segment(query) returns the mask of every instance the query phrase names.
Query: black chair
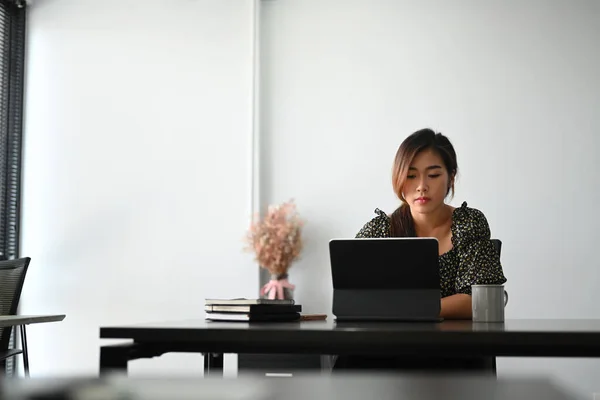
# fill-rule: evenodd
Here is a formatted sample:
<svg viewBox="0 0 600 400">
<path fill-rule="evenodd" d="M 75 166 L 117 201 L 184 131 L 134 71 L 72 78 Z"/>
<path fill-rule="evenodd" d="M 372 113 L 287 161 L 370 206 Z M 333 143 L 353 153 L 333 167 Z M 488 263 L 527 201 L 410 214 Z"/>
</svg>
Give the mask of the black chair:
<svg viewBox="0 0 600 400">
<path fill-rule="evenodd" d="M 500 257 L 501 254 L 502 244 L 501 240 L 497 239 L 491 239 L 492 244 L 493 244 L 495 249 Z"/>
<path fill-rule="evenodd" d="M 0 261 L 0 315 L 4 316 L 9 315 L 16 315 L 21 294 L 27 270 L 30 262 L 30 257 L 17 259 Z M 19 354 L 23 353 L 24 370 L 27 377 L 29 377 L 29 365 L 27 349 L 26 334 L 25 325 L 21 325 L 20 329 L 21 343 L 22 349 L 13 349 L 9 348 L 12 327 L 0 327 L 0 368 L 5 372 L 6 364 L 6 360 Z"/>
</svg>

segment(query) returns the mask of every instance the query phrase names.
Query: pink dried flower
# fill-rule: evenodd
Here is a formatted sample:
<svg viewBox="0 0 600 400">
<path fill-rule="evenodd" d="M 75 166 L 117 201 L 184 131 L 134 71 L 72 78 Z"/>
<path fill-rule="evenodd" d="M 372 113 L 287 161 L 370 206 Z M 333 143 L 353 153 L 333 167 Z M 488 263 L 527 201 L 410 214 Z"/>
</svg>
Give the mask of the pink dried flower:
<svg viewBox="0 0 600 400">
<path fill-rule="evenodd" d="M 292 263 L 298 259 L 303 247 L 301 232 L 303 224 L 296 211 L 296 207 L 293 200 L 279 205 L 270 205 L 266 214 L 261 221 L 257 215 L 250 227 L 246 237 L 248 246 L 246 249 L 255 253 L 255 259 L 261 267 L 266 269 L 273 275 L 281 275 L 286 274 Z"/>
</svg>

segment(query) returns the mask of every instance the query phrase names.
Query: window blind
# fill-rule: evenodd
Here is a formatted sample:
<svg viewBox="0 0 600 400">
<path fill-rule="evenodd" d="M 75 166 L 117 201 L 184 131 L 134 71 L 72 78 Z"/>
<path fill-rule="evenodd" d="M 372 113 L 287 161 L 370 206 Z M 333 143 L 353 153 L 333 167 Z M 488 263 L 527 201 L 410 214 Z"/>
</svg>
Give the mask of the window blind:
<svg viewBox="0 0 600 400">
<path fill-rule="evenodd" d="M 26 6 L 25 1 L 9 0 L 0 0 L 0 259 L 4 260 L 17 258 L 19 254 L 19 238 L 22 143 L 23 87 L 24 77 Z M 14 356 L 6 362 L 7 375 L 12 375 L 14 371 Z M 15 346 L 13 329 L 9 346 Z"/>
</svg>

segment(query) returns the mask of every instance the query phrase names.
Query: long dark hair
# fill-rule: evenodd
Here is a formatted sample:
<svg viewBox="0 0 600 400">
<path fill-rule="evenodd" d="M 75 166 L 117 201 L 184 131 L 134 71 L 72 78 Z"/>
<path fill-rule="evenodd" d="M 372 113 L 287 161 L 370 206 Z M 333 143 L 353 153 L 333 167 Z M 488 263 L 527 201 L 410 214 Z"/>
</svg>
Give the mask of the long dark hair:
<svg viewBox="0 0 600 400">
<path fill-rule="evenodd" d="M 458 170 L 456 155 L 455 151 L 451 143 L 447 137 L 430 129 L 422 129 L 415 132 L 405 139 L 398 149 L 395 157 L 392 174 L 392 182 L 394 191 L 402 203 L 391 215 L 391 236 L 398 237 L 415 237 L 416 233 L 410 209 L 404 198 L 402 191 L 407 177 L 408 170 L 415 156 L 424 150 L 430 149 L 436 152 L 441 157 L 450 177 L 455 176 Z M 454 196 L 454 180 L 451 178 L 446 196 L 451 192 Z"/>
</svg>

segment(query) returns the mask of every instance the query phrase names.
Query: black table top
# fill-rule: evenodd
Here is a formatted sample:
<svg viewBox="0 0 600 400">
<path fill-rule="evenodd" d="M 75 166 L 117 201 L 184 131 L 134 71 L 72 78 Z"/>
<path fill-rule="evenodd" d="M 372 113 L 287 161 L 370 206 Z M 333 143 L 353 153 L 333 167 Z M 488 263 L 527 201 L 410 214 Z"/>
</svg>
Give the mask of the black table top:
<svg viewBox="0 0 600 400">
<path fill-rule="evenodd" d="M 513 319 L 500 323 L 479 323 L 468 320 L 449 320 L 441 322 L 339 323 L 330 320 L 275 323 L 218 322 L 195 319 L 192 320 L 173 321 L 106 327 L 100 329 L 100 338 L 123 339 L 132 339 L 137 342 L 194 344 L 205 346 L 207 350 L 224 353 L 271 352 L 334 354 L 351 353 L 355 354 L 400 353 L 417 353 L 424 350 L 431 352 L 486 355 L 600 357 L 600 320 L 568 319 Z"/>
<path fill-rule="evenodd" d="M 108 399 L 127 398 L 144 400 L 157 399 L 263 400 L 274 399 L 298 400 L 303 399 L 327 400 L 338 399 L 396 399 L 417 400 L 452 399 L 468 400 L 481 399 L 514 400 L 527 399 L 561 400 L 577 398 L 574 393 L 546 378 L 529 377 L 525 378 L 503 378 L 495 379 L 473 376 L 456 376 L 448 377 L 381 375 L 353 375 L 349 376 L 304 376 L 291 379 L 274 378 L 202 379 L 183 379 L 164 378 L 160 379 L 122 378 L 79 380 L 8 380 L 1 385 L 0 396 L 7 399 Z"/>
<path fill-rule="evenodd" d="M 166 321 L 104 327 L 101 328 L 101 338 L 133 338 L 146 332 L 155 332 L 159 331 L 172 332 L 177 337 L 177 332 L 204 331 L 216 332 L 220 331 L 273 332 L 293 332 L 297 331 L 310 332 L 378 332 L 411 333 L 439 333 L 443 332 L 466 333 L 499 333 L 512 334 L 545 333 L 600 334 L 600 319 L 513 319 L 500 323 L 484 323 L 467 320 L 447 320 L 440 322 L 337 322 L 329 320 L 321 321 L 275 322 L 229 322 L 209 321 L 202 319 Z"/>
</svg>

